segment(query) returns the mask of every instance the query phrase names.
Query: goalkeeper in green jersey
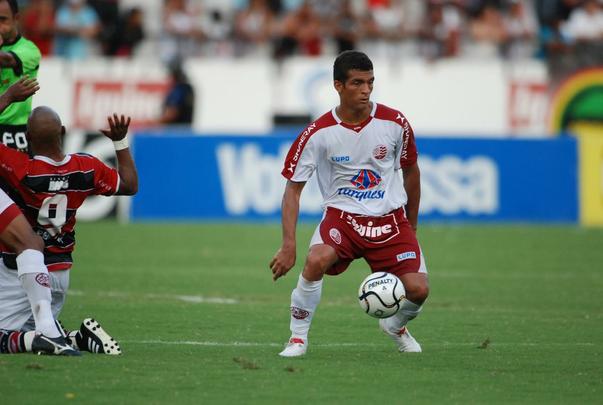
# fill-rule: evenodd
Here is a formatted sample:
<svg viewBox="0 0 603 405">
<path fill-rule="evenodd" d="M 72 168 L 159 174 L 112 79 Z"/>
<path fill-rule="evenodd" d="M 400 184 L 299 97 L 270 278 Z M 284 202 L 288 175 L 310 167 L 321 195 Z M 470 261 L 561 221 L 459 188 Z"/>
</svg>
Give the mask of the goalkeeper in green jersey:
<svg viewBox="0 0 603 405">
<path fill-rule="evenodd" d="M 40 51 L 34 43 L 21 36 L 18 29 L 19 11 L 17 0 L 0 0 L 0 94 L 4 93 L 10 86 L 24 76 L 36 78 L 41 57 Z M 28 147 L 25 135 L 26 124 L 32 108 L 32 101 L 31 97 L 24 101 L 11 104 L 0 115 L 0 141 L 9 147 L 23 151 L 27 151 Z"/>
</svg>

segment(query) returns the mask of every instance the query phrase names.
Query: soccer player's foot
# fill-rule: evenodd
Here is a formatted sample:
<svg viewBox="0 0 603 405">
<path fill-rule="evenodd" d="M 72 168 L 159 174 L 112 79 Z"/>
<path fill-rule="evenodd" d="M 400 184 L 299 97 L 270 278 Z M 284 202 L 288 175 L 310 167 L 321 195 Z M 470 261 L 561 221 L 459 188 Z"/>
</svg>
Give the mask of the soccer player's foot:
<svg viewBox="0 0 603 405">
<path fill-rule="evenodd" d="M 287 344 L 285 348 L 279 355 L 283 357 L 296 357 L 301 356 L 305 354 L 307 350 L 307 340 L 302 339 L 300 338 L 292 337 Z"/>
<path fill-rule="evenodd" d="M 61 336 L 54 338 L 50 338 L 42 334 L 37 334 L 32 341 L 32 352 L 39 354 L 73 356 L 81 356 L 80 352 L 69 345 L 63 336 Z"/>
<path fill-rule="evenodd" d="M 400 352 L 421 352 L 422 350 L 420 344 L 412 336 L 406 327 L 403 327 L 396 331 L 393 331 L 388 327 L 386 319 L 380 319 L 379 322 L 380 327 L 397 345 Z"/>
<path fill-rule="evenodd" d="M 110 336 L 100 325 L 97 321 L 91 318 L 87 318 L 83 322 L 78 333 L 75 337 L 78 346 L 81 350 L 85 350 L 94 353 L 113 355 L 118 355 L 122 354 L 120 346 L 115 339 Z"/>
</svg>

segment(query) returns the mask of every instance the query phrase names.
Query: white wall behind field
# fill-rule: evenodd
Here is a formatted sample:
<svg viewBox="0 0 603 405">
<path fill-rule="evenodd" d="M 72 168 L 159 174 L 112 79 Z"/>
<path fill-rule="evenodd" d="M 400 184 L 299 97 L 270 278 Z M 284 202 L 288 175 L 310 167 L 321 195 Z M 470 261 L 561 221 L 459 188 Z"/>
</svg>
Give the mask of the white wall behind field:
<svg viewBox="0 0 603 405">
<path fill-rule="evenodd" d="M 434 63 L 411 61 L 395 64 L 386 59 L 374 61 L 376 79 L 373 100 L 398 108 L 411 120 L 416 132 L 424 136 L 434 135 L 443 136 L 546 136 L 546 117 L 548 105 L 546 90 L 547 77 L 545 65 L 537 61 L 528 61 L 521 64 L 511 65 L 495 60 L 480 61 L 473 59 L 442 60 Z M 268 59 L 218 59 L 206 60 L 194 59 L 187 61 L 185 68 L 196 91 L 196 106 L 193 129 L 201 133 L 216 133 L 261 134 L 271 130 L 273 114 L 309 114 L 315 118 L 333 107 L 338 101 L 332 82 L 332 59 L 291 58 L 279 65 Z M 34 98 L 34 105 L 50 105 L 59 113 L 68 127 L 74 127 L 79 108 L 85 108 L 74 103 L 77 82 L 113 82 L 123 85 L 123 89 L 113 90 L 120 103 L 98 103 L 107 107 L 94 112 L 98 117 L 89 122 L 100 122 L 112 107 L 140 102 L 141 97 L 132 86 L 161 82 L 168 80 L 167 70 L 158 62 L 122 60 L 91 60 L 75 64 L 53 58 L 44 58 L 38 75 L 42 90 Z M 155 111 L 141 111 L 148 126 L 148 116 Z M 131 108 L 133 115 L 140 109 Z"/>
</svg>

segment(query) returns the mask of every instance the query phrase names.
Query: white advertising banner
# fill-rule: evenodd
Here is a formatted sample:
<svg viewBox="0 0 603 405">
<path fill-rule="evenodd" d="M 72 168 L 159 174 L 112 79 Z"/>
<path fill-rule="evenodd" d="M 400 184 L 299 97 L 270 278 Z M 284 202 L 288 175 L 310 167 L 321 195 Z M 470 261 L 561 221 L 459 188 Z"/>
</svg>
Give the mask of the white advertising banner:
<svg viewBox="0 0 603 405">
<path fill-rule="evenodd" d="M 376 78 L 373 99 L 401 110 L 409 119 L 419 135 L 495 137 L 518 136 L 545 136 L 548 105 L 546 68 L 541 62 L 533 61 L 512 65 L 494 59 L 481 61 L 461 59 L 434 62 L 412 61 L 394 64 L 387 60 L 374 60 Z M 195 90 L 195 108 L 193 131 L 200 133 L 241 134 L 264 134 L 272 131 L 274 114 L 319 116 L 337 104 L 338 98 L 333 86 L 331 58 L 291 58 L 279 65 L 268 59 L 236 59 L 188 60 L 184 67 Z M 169 82 L 167 71 L 160 63 L 96 60 L 73 64 L 52 58 L 42 60 L 39 76 L 41 89 L 34 99 L 34 105 L 49 105 L 59 112 L 68 128 L 97 129 L 110 111 L 132 115 L 135 126 L 144 127 L 153 126 L 160 113 Z"/>
</svg>

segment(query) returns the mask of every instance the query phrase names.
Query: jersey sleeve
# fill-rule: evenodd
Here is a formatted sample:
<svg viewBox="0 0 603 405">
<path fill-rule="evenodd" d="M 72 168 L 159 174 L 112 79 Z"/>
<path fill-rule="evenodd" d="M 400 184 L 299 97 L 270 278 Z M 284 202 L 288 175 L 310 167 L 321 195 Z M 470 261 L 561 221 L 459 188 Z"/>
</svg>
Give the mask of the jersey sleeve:
<svg viewBox="0 0 603 405">
<path fill-rule="evenodd" d="M 395 168 L 398 169 L 411 166 L 417 162 L 418 154 L 413 130 L 408 120 L 404 116 L 401 128 L 402 130 L 400 140 L 398 147 L 398 151 Z"/>
<path fill-rule="evenodd" d="M 295 140 L 290 149 L 285 160 L 285 164 L 281 174 L 289 180 L 296 182 L 304 182 L 309 180 L 317 166 L 319 155 L 317 138 L 309 135 L 306 130 Z"/>
<path fill-rule="evenodd" d="M 1 143 L 0 144 L 0 177 L 14 187 L 19 184 L 20 178 L 25 174 L 21 172 L 27 167 L 29 159 L 28 155 L 8 147 Z"/>
<path fill-rule="evenodd" d="M 20 46 L 16 46 L 9 51 L 14 57 L 17 64 L 13 69 L 16 76 L 21 76 L 24 74 L 32 77 L 36 77 L 41 57 L 40 51 L 32 41 L 26 41 Z"/>
<path fill-rule="evenodd" d="M 119 175 L 117 170 L 108 166 L 97 158 L 91 157 L 93 159 L 94 173 L 94 189 L 93 194 L 100 195 L 107 195 L 105 196 L 113 195 L 118 192 L 120 182 Z"/>
</svg>

